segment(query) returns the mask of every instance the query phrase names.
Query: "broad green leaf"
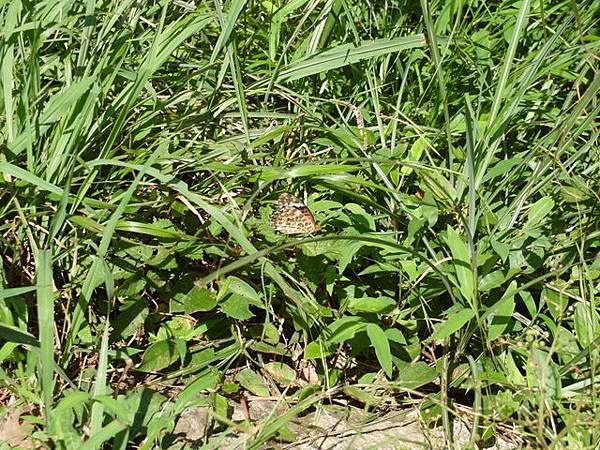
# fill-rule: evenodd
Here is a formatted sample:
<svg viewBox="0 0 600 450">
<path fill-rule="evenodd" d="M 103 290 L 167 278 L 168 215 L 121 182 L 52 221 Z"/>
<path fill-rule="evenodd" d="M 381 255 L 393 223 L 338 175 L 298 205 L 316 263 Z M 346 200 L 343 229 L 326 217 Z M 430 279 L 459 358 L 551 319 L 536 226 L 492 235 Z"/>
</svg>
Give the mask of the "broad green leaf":
<svg viewBox="0 0 600 450">
<path fill-rule="evenodd" d="M 354 224 L 357 224 L 354 226 L 361 226 L 371 231 L 375 231 L 375 220 L 372 215 L 368 212 L 360 205 L 353 203 L 347 203 L 344 207 L 345 211 L 349 212 Z"/>
<path fill-rule="evenodd" d="M 406 273 L 408 276 L 409 281 L 415 281 L 419 273 L 417 270 L 417 263 L 415 260 L 409 259 L 411 260 L 401 260 L 399 261 L 402 268 Z"/>
<path fill-rule="evenodd" d="M 115 399 L 110 395 L 101 395 L 93 397 L 93 401 L 99 402 L 103 405 L 105 412 L 120 420 L 129 425 L 132 425 L 134 417 L 129 411 L 128 404 L 121 399 Z"/>
<path fill-rule="evenodd" d="M 47 421 L 47 432 L 55 440 L 63 445 L 63 448 L 78 448 L 81 444 L 81 434 L 74 428 L 75 414 L 74 410 L 69 408 L 70 409 L 63 409 L 58 412 L 51 411 Z"/>
<path fill-rule="evenodd" d="M 151 246 L 147 245 L 137 245 L 130 247 L 126 248 L 125 251 L 128 255 L 139 261 L 145 262 L 153 256 L 154 250 Z"/>
<path fill-rule="evenodd" d="M 293 383 L 296 378 L 296 373 L 291 367 L 286 364 L 282 362 L 271 362 L 266 364 L 265 364 L 264 368 L 275 380 L 278 383 L 283 386 L 289 386 Z"/>
<path fill-rule="evenodd" d="M 406 347 L 407 343 L 406 339 L 400 330 L 396 328 L 387 328 L 385 331 L 388 340 Z"/>
<path fill-rule="evenodd" d="M 91 231 L 95 233 L 103 233 L 104 229 L 102 225 L 90 218 L 86 216 L 81 216 L 75 215 L 68 218 L 69 222 L 85 230 Z"/>
<path fill-rule="evenodd" d="M 580 303 L 575 304 L 574 324 L 577 340 L 582 347 L 585 348 L 589 346 L 596 337 L 600 336 L 599 317 L 597 311 L 592 311 L 590 304 Z"/>
<path fill-rule="evenodd" d="M 250 305 L 247 298 L 241 295 L 237 294 L 231 294 L 224 302 L 220 303 L 220 307 L 224 314 L 228 315 L 227 316 L 237 320 L 247 320 L 255 316 L 250 309 Z"/>
<path fill-rule="evenodd" d="M 396 307 L 396 303 L 393 299 L 385 297 L 363 297 L 361 298 L 354 298 L 350 300 L 348 307 L 349 310 L 354 313 L 364 312 L 371 313 L 388 313 Z"/>
<path fill-rule="evenodd" d="M 560 397 L 561 385 L 560 377 L 556 365 L 548 353 L 538 348 L 533 348 L 527 362 L 527 380 L 529 388 L 534 389 L 536 396 L 540 395 L 542 397 L 540 400 L 551 402 L 556 400 Z"/>
<path fill-rule="evenodd" d="M 520 385 L 525 383 L 525 378 L 522 373 L 519 366 L 515 361 L 513 357 L 512 353 L 508 352 L 507 353 L 499 355 L 499 360 L 502 364 L 505 370 L 505 374 L 510 382 L 514 383 L 516 385 Z"/>
<path fill-rule="evenodd" d="M 187 294 L 184 299 L 184 312 L 187 314 L 191 314 L 200 311 L 210 311 L 216 306 L 217 302 L 215 294 L 205 288 L 194 286 Z"/>
<path fill-rule="evenodd" d="M 215 393 L 211 395 L 213 407 L 214 412 L 219 416 L 224 418 L 228 417 L 228 411 L 229 407 L 227 399 L 223 396 L 218 394 L 219 393 Z"/>
<path fill-rule="evenodd" d="M 514 167 L 522 163 L 522 159 L 517 157 L 513 158 L 500 161 L 496 164 L 489 170 L 488 170 L 483 179 L 483 183 L 496 177 L 505 175 L 507 173 Z"/>
<path fill-rule="evenodd" d="M 585 201 L 591 198 L 590 192 L 588 190 L 584 190 L 575 186 L 564 186 L 561 190 L 561 194 L 565 201 L 569 203 L 580 203 Z"/>
<path fill-rule="evenodd" d="M 450 248 L 453 259 L 453 263 L 459 284 L 461 294 L 468 302 L 472 306 L 475 282 L 473 272 L 471 266 L 471 260 L 469 250 L 462 238 L 455 230 L 448 226 L 447 231 L 447 243 Z"/>
<path fill-rule="evenodd" d="M 328 333 L 325 334 L 327 341 L 336 344 L 348 341 L 354 337 L 356 333 L 364 329 L 365 325 L 364 321 L 361 317 L 353 316 L 345 316 L 335 321 L 328 329 Z"/>
<path fill-rule="evenodd" d="M 408 160 L 412 162 L 416 162 L 420 161 L 423 152 L 427 145 L 427 140 L 423 137 L 419 137 L 415 141 L 410 148 L 408 155 Z M 406 175 L 410 175 L 414 170 L 411 166 L 407 165 L 403 165 L 400 170 L 402 174 Z"/>
<path fill-rule="evenodd" d="M 421 361 L 419 361 L 411 365 L 400 369 L 397 376 L 394 381 L 394 386 L 401 389 L 406 389 L 413 390 L 419 388 L 419 387 L 432 382 L 438 378 L 438 374 L 434 368 Z"/>
<path fill-rule="evenodd" d="M 187 340 L 195 335 L 195 329 L 193 325 L 193 321 L 189 318 L 181 315 L 174 315 L 173 317 L 163 322 L 157 334 L 157 339 L 167 340 L 176 338 L 179 339 Z M 173 343 L 177 346 L 176 342 Z"/>
<path fill-rule="evenodd" d="M 345 386 L 343 389 L 344 394 L 345 394 L 364 404 L 368 406 L 373 406 L 379 404 L 381 400 L 366 389 L 360 388 L 353 386 Z"/>
<path fill-rule="evenodd" d="M 236 375 L 236 379 L 242 386 L 253 394 L 262 397 L 266 397 L 270 396 L 269 390 L 265 385 L 259 375 L 249 368 L 245 368 Z"/>
<path fill-rule="evenodd" d="M 334 346 L 330 346 L 330 349 L 319 341 L 312 341 L 305 346 L 304 351 L 304 359 L 320 359 L 324 357 L 328 356 L 333 353 Z"/>
<path fill-rule="evenodd" d="M 490 273 L 489 273 L 482 278 L 479 282 L 479 288 L 480 292 L 488 292 L 501 286 L 506 280 L 506 275 L 503 270 L 496 270 Z"/>
<path fill-rule="evenodd" d="M 419 210 L 421 213 L 423 218 L 426 219 L 430 227 L 432 227 L 437 223 L 439 216 L 440 212 L 431 191 L 427 190 L 424 194 Z"/>
<path fill-rule="evenodd" d="M 390 346 L 386 335 L 383 329 L 374 323 L 369 323 L 366 327 L 366 331 L 373 347 L 374 347 L 377 358 L 388 378 L 392 378 L 392 364 Z"/>
<path fill-rule="evenodd" d="M 142 358 L 142 363 L 138 370 L 143 371 L 154 371 L 163 369 L 169 366 L 177 360 L 177 353 L 174 344 L 171 340 L 161 340 L 150 345 L 145 351 Z"/>
<path fill-rule="evenodd" d="M 218 298 L 221 298 L 222 293 L 226 293 L 231 292 L 242 296 L 248 300 L 252 305 L 260 307 L 264 307 L 261 297 L 251 285 L 245 281 L 241 279 L 234 276 L 229 276 L 222 285 L 222 286 L 219 290 Z"/>
<path fill-rule="evenodd" d="M 351 242 L 345 242 L 343 246 L 340 249 L 340 254 L 338 258 L 338 272 L 341 276 L 347 267 L 351 262 L 355 255 L 362 247 L 364 243 L 360 241 L 353 241 Z"/>
<path fill-rule="evenodd" d="M 66 391 L 61 399 L 53 410 L 53 415 L 54 413 L 58 414 L 63 413 L 67 410 L 72 409 L 80 405 L 86 404 L 90 400 L 90 396 L 87 392 L 79 391 L 74 392 L 72 391 Z"/>
<path fill-rule="evenodd" d="M 453 205 L 456 201 L 457 197 L 457 193 L 455 188 L 448 179 L 446 174 L 442 172 L 419 170 L 415 169 L 422 178 L 422 182 L 426 185 L 421 187 L 423 191 L 430 191 L 433 195 L 436 202 L 440 202 L 447 205 Z"/>
<path fill-rule="evenodd" d="M 501 242 L 495 239 L 491 239 L 491 245 L 493 249 L 504 262 L 506 261 L 509 256 L 511 246 L 503 242 Z"/>
<path fill-rule="evenodd" d="M 435 331 L 430 340 L 438 342 L 442 341 L 459 330 L 470 320 L 475 316 L 474 311 L 468 307 L 455 313 L 451 314 L 449 318 L 444 322 L 435 326 Z"/>
<path fill-rule="evenodd" d="M 561 292 L 557 292 L 553 289 L 546 287 L 542 288 L 541 298 L 542 302 L 545 302 L 550 313 L 555 320 L 558 320 L 563 315 L 568 304 L 568 299 L 566 295 Z"/>
<path fill-rule="evenodd" d="M 281 337 L 280 332 L 275 325 L 271 322 L 267 322 L 263 324 L 261 329 L 259 338 L 268 343 L 275 345 L 278 343 Z"/>
<path fill-rule="evenodd" d="M 297 439 L 297 436 L 289 429 L 287 425 L 282 425 L 277 431 L 277 440 L 281 442 L 293 444 Z"/>
<path fill-rule="evenodd" d="M 494 310 L 490 317 L 491 321 L 488 330 L 488 338 L 491 342 L 501 336 L 514 320 L 513 316 L 514 306 L 515 308 L 514 294 L 517 288 L 517 284 L 516 281 L 512 281 L 501 298 L 496 305 L 492 306 L 493 310 Z"/>
<path fill-rule="evenodd" d="M 539 302 L 535 301 L 531 293 L 527 291 L 519 291 L 519 295 L 526 307 L 530 317 L 535 317 L 538 311 L 539 306 Z"/>
<path fill-rule="evenodd" d="M 538 225 L 545 219 L 546 219 L 554 207 L 555 203 L 551 197 L 545 196 L 547 197 L 543 197 L 537 201 L 530 207 L 527 220 L 525 224 L 525 228 L 532 228 Z"/>
</svg>

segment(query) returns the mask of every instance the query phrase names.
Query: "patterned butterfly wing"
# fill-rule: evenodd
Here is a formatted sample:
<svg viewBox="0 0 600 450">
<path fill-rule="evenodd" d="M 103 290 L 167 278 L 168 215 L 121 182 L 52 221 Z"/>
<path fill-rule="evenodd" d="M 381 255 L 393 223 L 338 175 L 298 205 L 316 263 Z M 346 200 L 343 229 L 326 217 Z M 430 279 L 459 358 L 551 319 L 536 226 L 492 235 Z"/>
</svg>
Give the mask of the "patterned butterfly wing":
<svg viewBox="0 0 600 450">
<path fill-rule="evenodd" d="M 277 204 L 278 208 L 291 207 L 301 208 L 306 206 L 303 202 L 293 195 L 289 193 L 283 193 L 278 196 Z"/>
<path fill-rule="evenodd" d="M 295 234 L 311 234 L 320 230 L 320 226 L 316 224 L 313 215 L 305 204 L 291 194 L 287 193 L 282 193 L 278 199 L 278 206 L 275 212 L 270 216 L 270 223 L 273 229 L 284 234 L 292 235 Z"/>
</svg>

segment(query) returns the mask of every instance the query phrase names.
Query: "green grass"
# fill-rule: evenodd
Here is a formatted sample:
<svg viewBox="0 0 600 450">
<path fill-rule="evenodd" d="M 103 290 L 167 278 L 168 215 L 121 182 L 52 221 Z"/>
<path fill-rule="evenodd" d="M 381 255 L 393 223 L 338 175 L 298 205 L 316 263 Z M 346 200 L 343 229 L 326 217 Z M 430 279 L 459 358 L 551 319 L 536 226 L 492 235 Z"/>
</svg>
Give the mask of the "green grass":
<svg viewBox="0 0 600 450">
<path fill-rule="evenodd" d="M 240 446 L 256 448 L 278 439 L 295 440 L 286 424 L 326 403 L 344 400 L 378 413 L 392 396 L 399 409 L 416 403 L 425 425 L 442 424 L 447 447 L 456 447 L 452 424 L 466 418 L 471 430 L 470 445 L 475 448 L 512 429 L 526 446 L 548 448 L 596 448 L 600 443 L 599 349 L 600 345 L 600 199 L 598 1 L 520 1 L 280 2 L 52 2 L 0 1 L 0 127 L 0 393 L 17 404 L 0 408 L 1 418 L 22 407 L 23 439 L 51 448 L 175 448 L 173 428 L 181 414 L 193 405 L 208 405 L 212 419 L 211 440 L 215 446 L 235 430 Z M 268 219 L 282 191 L 305 199 L 323 230 L 314 236 L 284 237 L 270 229 Z M 287 412 L 251 424 L 233 422 L 228 406 L 245 394 L 280 399 Z"/>
</svg>

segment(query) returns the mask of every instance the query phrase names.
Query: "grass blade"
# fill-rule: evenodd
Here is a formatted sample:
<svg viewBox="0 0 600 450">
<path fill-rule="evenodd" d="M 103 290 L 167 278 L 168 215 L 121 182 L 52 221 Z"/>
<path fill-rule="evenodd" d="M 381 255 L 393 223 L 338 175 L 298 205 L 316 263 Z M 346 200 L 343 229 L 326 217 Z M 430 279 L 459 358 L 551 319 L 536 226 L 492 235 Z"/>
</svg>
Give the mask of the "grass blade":
<svg viewBox="0 0 600 450">
<path fill-rule="evenodd" d="M 344 44 L 307 58 L 296 62 L 283 69 L 278 78 L 277 82 L 292 81 L 307 77 L 315 74 L 339 68 L 365 60 L 408 49 L 424 47 L 426 44 L 423 34 L 408 36 L 389 39 L 381 39 L 373 41 L 366 41 L 358 46 L 351 44 Z"/>
<path fill-rule="evenodd" d="M 52 263 L 52 256 L 50 250 L 41 250 L 38 255 L 36 267 L 36 286 L 37 308 L 37 315 L 39 331 L 40 353 L 40 378 L 42 394 L 42 398 L 46 419 L 52 406 L 54 384 L 53 378 L 54 354 L 54 331 L 55 327 L 54 316 L 54 303 L 53 286 Z"/>
</svg>

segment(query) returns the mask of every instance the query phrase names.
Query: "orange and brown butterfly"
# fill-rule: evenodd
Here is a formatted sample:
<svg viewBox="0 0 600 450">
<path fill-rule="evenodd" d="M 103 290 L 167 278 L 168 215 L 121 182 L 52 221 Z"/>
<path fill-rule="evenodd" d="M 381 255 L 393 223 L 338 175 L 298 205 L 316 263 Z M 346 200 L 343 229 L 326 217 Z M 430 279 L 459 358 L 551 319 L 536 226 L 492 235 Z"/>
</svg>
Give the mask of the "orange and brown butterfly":
<svg viewBox="0 0 600 450">
<path fill-rule="evenodd" d="M 282 193 L 278 198 L 277 207 L 270 218 L 270 224 L 273 229 L 281 233 L 289 235 L 300 235 L 311 234 L 320 230 L 321 228 L 315 221 L 314 217 L 306 205 L 296 197 L 289 193 Z"/>
</svg>

